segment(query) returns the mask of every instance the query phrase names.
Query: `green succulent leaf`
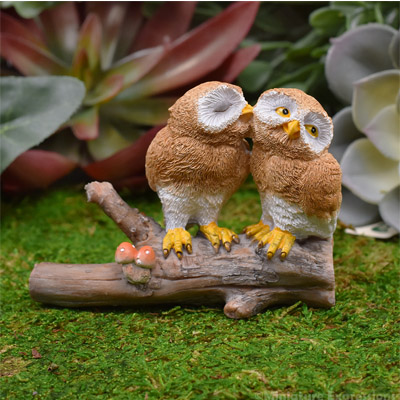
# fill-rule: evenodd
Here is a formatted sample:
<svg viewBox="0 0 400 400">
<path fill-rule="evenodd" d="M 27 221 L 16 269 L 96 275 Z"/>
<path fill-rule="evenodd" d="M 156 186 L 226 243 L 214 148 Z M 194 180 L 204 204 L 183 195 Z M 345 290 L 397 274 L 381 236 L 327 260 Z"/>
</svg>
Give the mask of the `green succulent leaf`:
<svg viewBox="0 0 400 400">
<path fill-rule="evenodd" d="M 349 146 L 344 154 L 341 162 L 341 166 L 343 174 L 343 184 L 359 197 L 363 200 L 372 204 L 377 204 L 383 199 L 384 195 L 399 185 L 400 181 L 399 172 L 399 163 L 388 158 L 381 154 L 369 139 L 363 138 L 355 141 Z"/>
<path fill-rule="evenodd" d="M 273 68 L 270 62 L 259 60 L 255 60 L 245 69 L 241 73 L 238 78 L 238 83 L 245 91 L 254 92 L 260 91 L 265 86 L 269 79 L 273 71 Z"/>
<path fill-rule="evenodd" d="M 354 141 L 365 136 L 363 133 L 358 130 L 353 121 L 352 111 L 352 107 L 345 107 L 333 117 L 332 121 L 334 126 L 334 133 L 333 138 L 331 144 L 329 148 L 329 152 L 335 157 L 338 162 L 340 162 L 344 153 L 349 145 Z"/>
<path fill-rule="evenodd" d="M 390 56 L 392 60 L 393 64 L 394 67 L 399 68 L 400 68 L 400 31 L 398 31 L 394 36 L 390 44 L 389 48 Z"/>
<path fill-rule="evenodd" d="M 310 14 L 309 21 L 311 26 L 327 34 L 335 33 L 339 29 L 344 25 L 346 18 L 341 10 L 328 7 L 324 7 L 314 11 Z"/>
<path fill-rule="evenodd" d="M 43 11 L 49 8 L 53 7 L 59 3 L 58 1 L 1 1 L 1 7 L 3 8 L 14 7 L 16 11 L 21 17 L 26 18 L 32 18 L 36 17 Z"/>
<path fill-rule="evenodd" d="M 400 186 L 398 186 L 388 193 L 387 193 L 379 204 L 379 210 L 383 220 L 387 224 L 395 228 L 400 233 Z"/>
<path fill-rule="evenodd" d="M 377 24 L 369 24 L 367 25 L 358 27 L 347 32 L 341 36 L 332 40 L 332 45 L 326 57 L 325 72 L 328 82 L 330 88 L 336 96 L 346 104 L 350 104 L 352 99 L 353 87 L 353 83 L 365 77 L 374 73 L 392 68 L 392 61 L 389 55 L 389 45 L 396 31 L 389 26 Z"/>
<path fill-rule="evenodd" d="M 0 79 L 0 98 L 1 102 L 0 115 L 0 134 L 1 144 L 0 148 L 1 162 L 1 172 L 19 155 L 33 146 L 37 145 L 57 130 L 79 107 L 85 94 L 85 88 L 81 81 L 70 77 L 8 77 Z"/>
<path fill-rule="evenodd" d="M 385 156 L 394 160 L 400 161 L 400 116 L 394 103 L 393 105 L 386 107 L 381 110 L 364 130 L 365 133 L 372 142 Z"/>
<path fill-rule="evenodd" d="M 371 75 L 355 83 L 354 87 L 353 104 L 353 117 L 355 124 L 359 130 L 364 132 L 381 152 L 388 157 L 399 160 L 400 156 L 399 152 L 400 144 L 400 115 L 396 104 L 400 91 L 400 70 L 388 70 Z"/>
<path fill-rule="evenodd" d="M 344 223 L 349 225 L 358 226 L 362 226 L 370 224 L 377 222 L 381 220 L 379 212 L 378 206 L 373 204 L 368 203 L 362 200 L 345 187 L 342 187 L 342 202 L 338 218 Z"/>
</svg>

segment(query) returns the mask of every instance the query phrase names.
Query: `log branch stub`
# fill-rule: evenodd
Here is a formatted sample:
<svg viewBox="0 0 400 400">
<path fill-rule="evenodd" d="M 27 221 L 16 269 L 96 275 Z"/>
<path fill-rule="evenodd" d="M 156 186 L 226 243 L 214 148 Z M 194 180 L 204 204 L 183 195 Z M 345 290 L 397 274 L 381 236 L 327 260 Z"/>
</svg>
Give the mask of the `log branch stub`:
<svg viewBox="0 0 400 400">
<path fill-rule="evenodd" d="M 148 304 L 182 303 L 207 304 L 225 304 L 224 313 L 231 318 L 247 318 L 274 304 L 291 304 L 300 300 L 314 307 L 332 307 L 335 302 L 332 241 L 311 238 L 302 242 L 296 242 L 285 262 L 276 257 L 268 261 L 265 249 L 257 249 L 257 245 L 244 235 L 240 235 L 240 244 L 234 244 L 229 254 L 222 246 L 217 255 L 209 242 L 200 234 L 192 239 L 193 255 L 185 252 L 181 261 L 172 252 L 166 260 L 163 256 L 161 245 L 165 232 L 156 222 L 125 203 L 109 183 L 92 182 L 86 186 L 88 201 L 97 203 L 136 246 L 151 245 L 155 251 L 157 259 L 154 269 L 143 271 L 137 266 L 123 266 L 117 263 L 99 264 L 65 264 L 43 263 L 37 264 L 31 274 L 29 285 L 31 297 L 38 302 L 71 307 L 106 306 L 134 306 Z M 110 244 L 110 254 L 114 253 L 116 245 Z"/>
</svg>

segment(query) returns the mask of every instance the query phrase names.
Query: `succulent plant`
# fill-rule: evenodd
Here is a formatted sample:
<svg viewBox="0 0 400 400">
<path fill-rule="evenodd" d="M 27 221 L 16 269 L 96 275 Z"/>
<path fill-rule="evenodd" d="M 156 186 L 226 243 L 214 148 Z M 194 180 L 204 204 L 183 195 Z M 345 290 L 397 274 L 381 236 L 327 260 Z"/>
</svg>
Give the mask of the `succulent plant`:
<svg viewBox="0 0 400 400">
<path fill-rule="evenodd" d="M 144 160 L 147 147 L 168 116 L 168 107 L 190 86 L 206 80 L 232 81 L 260 51 L 260 45 L 236 49 L 251 27 L 258 10 L 258 2 L 236 2 L 211 19 L 188 31 L 196 6 L 195 2 L 162 2 L 149 18 L 143 17 L 143 4 L 136 2 L 64 2 L 41 12 L 36 18 L 23 20 L 2 11 L 0 19 L 0 55 L 21 74 L 29 76 L 65 75 L 77 78 L 85 84 L 86 92 L 79 110 L 55 133 L 38 146 L 19 155 L 8 167 L 2 177 L 3 188 L 15 191 L 46 185 L 78 166 L 95 179 L 111 181 L 118 186 L 130 186 L 145 182 Z M 32 154 L 40 150 L 41 165 Z M 29 171 L 30 180 L 23 171 Z M 67 161 L 69 165 L 67 171 L 64 166 Z"/>
<path fill-rule="evenodd" d="M 389 225 L 400 231 L 400 90 L 399 49 L 400 33 L 389 26 L 378 24 L 369 24 L 352 29 L 334 40 L 326 58 L 326 76 L 330 87 L 337 97 L 349 105 L 333 117 L 335 133 L 331 148 L 333 155 L 340 161 L 343 173 L 343 183 L 345 187 L 341 212 L 339 217 L 343 222 L 357 226 L 375 222 L 381 218 Z"/>
</svg>

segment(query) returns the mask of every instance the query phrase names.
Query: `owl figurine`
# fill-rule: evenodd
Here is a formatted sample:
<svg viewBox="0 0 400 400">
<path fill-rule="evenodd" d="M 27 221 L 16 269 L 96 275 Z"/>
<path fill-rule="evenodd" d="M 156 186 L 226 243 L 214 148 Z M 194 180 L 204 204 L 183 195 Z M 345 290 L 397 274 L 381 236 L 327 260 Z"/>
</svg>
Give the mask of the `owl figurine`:
<svg viewBox="0 0 400 400">
<path fill-rule="evenodd" d="M 167 233 L 163 240 L 163 253 L 166 258 L 173 248 L 178 258 L 182 258 L 183 248 L 192 253 L 191 234 L 186 230 L 187 224 L 198 224 L 202 232 L 217 252 L 221 242 L 227 251 L 230 251 L 232 242 L 239 242 L 238 235 L 226 228 L 219 227 L 216 220 L 223 205 L 245 180 L 249 173 L 250 154 L 245 139 L 250 128 L 249 121 L 251 117 L 252 107 L 248 105 L 239 87 L 227 83 L 215 82 L 208 82 L 199 85 L 188 91 L 169 109 L 170 115 L 167 126 L 160 131 L 150 145 L 146 157 L 146 174 L 151 188 L 156 191 L 161 201 Z"/>
<path fill-rule="evenodd" d="M 285 259 L 294 243 L 295 239 L 303 239 L 313 236 L 321 238 L 329 238 L 333 235 L 341 202 L 341 171 L 339 165 L 332 155 L 327 151 L 333 136 L 333 125 L 331 119 L 319 103 L 312 97 L 297 89 L 270 89 L 261 95 L 254 109 L 252 128 L 253 147 L 250 164 L 251 171 L 260 194 L 262 209 L 262 215 L 259 223 L 245 228 L 244 232 L 258 241 L 260 248 L 268 244 L 267 257 L 272 258 L 277 250 L 281 251 L 281 260 Z"/>
</svg>

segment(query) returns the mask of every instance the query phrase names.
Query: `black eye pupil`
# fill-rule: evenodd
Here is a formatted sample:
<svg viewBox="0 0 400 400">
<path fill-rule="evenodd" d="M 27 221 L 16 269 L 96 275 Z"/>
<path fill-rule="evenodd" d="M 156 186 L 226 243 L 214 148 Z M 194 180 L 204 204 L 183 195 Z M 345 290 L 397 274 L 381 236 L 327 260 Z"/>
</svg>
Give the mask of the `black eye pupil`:
<svg viewBox="0 0 400 400">
<path fill-rule="evenodd" d="M 317 128 L 313 127 L 311 128 L 311 132 L 315 134 L 316 133 L 316 129 Z"/>
<path fill-rule="evenodd" d="M 282 112 L 284 115 L 288 115 L 289 113 L 288 109 L 284 108 L 282 111 Z"/>
</svg>

